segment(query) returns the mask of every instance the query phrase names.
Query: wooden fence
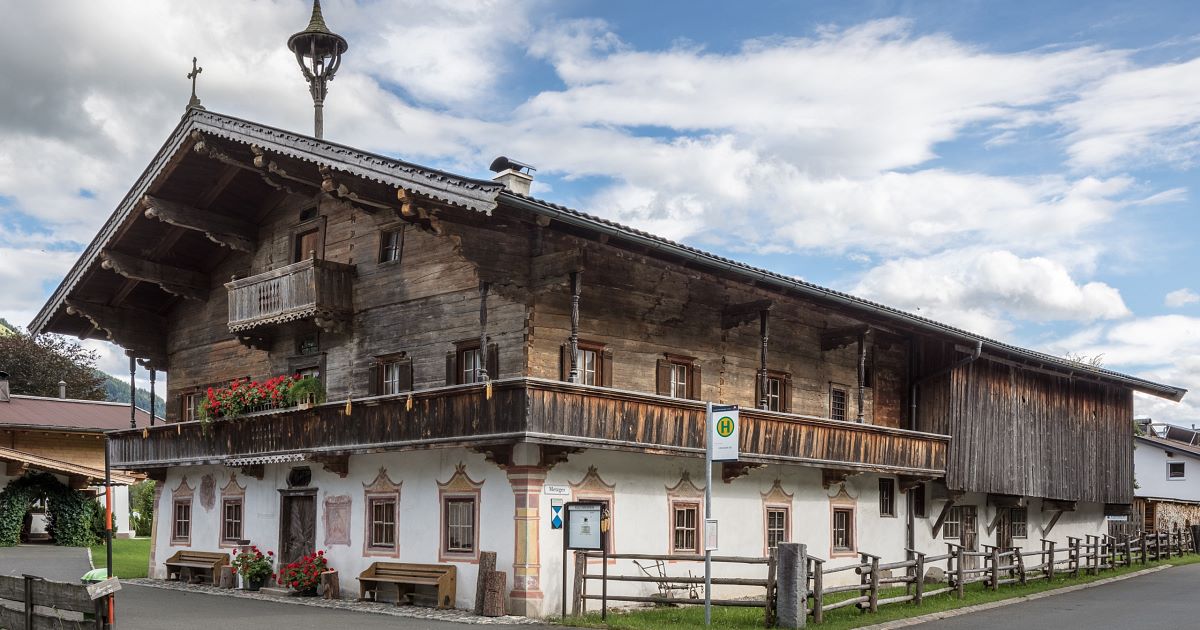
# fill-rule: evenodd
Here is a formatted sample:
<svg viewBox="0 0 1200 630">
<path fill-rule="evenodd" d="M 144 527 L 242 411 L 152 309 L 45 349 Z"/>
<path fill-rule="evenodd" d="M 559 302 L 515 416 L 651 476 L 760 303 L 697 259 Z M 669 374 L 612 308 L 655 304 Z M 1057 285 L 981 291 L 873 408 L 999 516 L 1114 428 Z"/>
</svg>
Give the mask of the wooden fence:
<svg viewBox="0 0 1200 630">
<path fill-rule="evenodd" d="M 112 579 L 90 587 L 84 585 L 50 581 L 31 576 L 17 577 L 0 575 L 0 627 L 12 630 L 103 630 L 107 595 L 111 594 L 116 580 Z"/>
<path fill-rule="evenodd" d="M 1199 552 L 1190 530 L 1169 531 L 1150 532 L 1137 536 L 1101 536 L 1069 537 L 1065 547 L 1043 538 L 1038 549 L 1001 548 L 985 545 L 981 552 L 948 542 L 945 554 L 933 555 L 906 549 L 907 560 L 883 563 L 880 556 L 859 552 L 857 563 L 825 569 L 826 560 L 807 555 L 808 614 L 814 623 L 822 623 L 827 612 L 853 606 L 864 612 L 876 612 L 880 606 L 909 602 L 919 604 L 927 598 L 950 593 L 963 599 L 966 586 L 977 582 L 994 591 L 1005 585 L 1029 583 L 1065 575 L 1075 577 Z M 588 566 L 588 560 L 602 557 L 599 552 L 576 552 L 572 615 L 586 614 L 588 601 L 645 603 L 660 605 L 703 604 L 704 575 L 666 576 L 666 568 L 671 561 L 703 562 L 703 555 L 610 554 L 609 560 L 633 560 L 641 569 L 641 575 L 616 575 Z M 713 556 L 714 572 L 711 584 L 765 588 L 764 598 L 714 599 L 713 605 L 764 608 L 768 627 L 774 625 L 777 593 L 775 553 L 766 558 Z M 656 583 L 659 595 L 607 595 L 608 582 Z M 718 577 L 717 565 L 765 565 L 766 577 Z M 857 583 L 826 587 L 828 576 L 852 571 L 858 578 Z M 944 569 L 944 581 L 926 585 L 925 575 L 932 566 Z M 588 582 L 601 581 L 602 595 L 589 592 Z M 904 587 L 904 593 L 881 597 L 886 589 Z M 845 592 L 854 595 L 827 603 L 828 597 Z M 686 598 L 671 595 L 677 589 L 690 592 Z"/>
</svg>

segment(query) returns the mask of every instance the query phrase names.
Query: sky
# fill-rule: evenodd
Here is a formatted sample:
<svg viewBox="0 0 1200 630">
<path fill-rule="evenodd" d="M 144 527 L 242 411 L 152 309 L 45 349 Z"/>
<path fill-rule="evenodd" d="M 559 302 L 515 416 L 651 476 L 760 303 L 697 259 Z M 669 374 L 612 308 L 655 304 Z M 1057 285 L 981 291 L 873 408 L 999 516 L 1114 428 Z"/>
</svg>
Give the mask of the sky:
<svg viewBox="0 0 1200 630">
<path fill-rule="evenodd" d="M 1062 356 L 1098 357 L 1103 366 L 1196 391 L 1180 404 L 1137 395 L 1135 412 L 1182 424 L 1200 423 L 1200 179 L 1200 8 L 1193 2 L 936 1 L 754 2 L 460 2 L 325 0 L 326 22 L 351 44 L 326 100 L 325 135 L 330 140 L 477 177 L 488 177 L 487 165 L 500 154 L 537 166 L 533 194 L 762 267 L 878 301 L 1001 340 Z M 195 3 L 124 0 L 0 2 L 6 21 L 0 46 L 0 214 L 0 318 L 28 323 L 179 120 L 189 97 L 191 58 L 200 58 L 199 97 L 210 110 L 302 132 L 311 131 L 311 100 L 285 39 L 308 24 L 307 0 L 211 0 Z M 105 370 L 127 377 L 127 363 L 117 348 L 92 340 Z"/>
</svg>

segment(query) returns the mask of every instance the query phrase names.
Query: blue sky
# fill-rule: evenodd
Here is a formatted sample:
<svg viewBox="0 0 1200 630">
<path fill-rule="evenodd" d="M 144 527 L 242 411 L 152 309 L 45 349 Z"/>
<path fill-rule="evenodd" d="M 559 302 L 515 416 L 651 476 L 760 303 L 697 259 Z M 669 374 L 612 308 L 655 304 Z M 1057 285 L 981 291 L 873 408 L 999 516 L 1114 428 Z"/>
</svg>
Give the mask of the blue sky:
<svg viewBox="0 0 1200 630">
<path fill-rule="evenodd" d="M 1200 290 L 1196 193 L 1200 130 L 1200 9 L 1187 2 L 361 2 L 326 0 L 325 18 L 351 45 L 327 102 L 326 131 L 330 139 L 481 177 L 492 157 L 503 154 L 538 166 L 535 194 L 726 255 L 1054 354 L 1102 355 L 1105 366 L 1200 390 Z M 0 279 L 10 286 L 0 316 L 27 322 L 174 125 L 187 99 L 190 58 L 201 57 L 200 97 L 210 109 L 304 132 L 311 123 L 307 93 L 283 41 L 308 21 L 305 0 L 203 3 L 114 2 L 22 4 L 0 0 L 22 23 L 0 45 L 23 62 L 0 67 L 6 90 L 0 97 Z M 1200 423 L 1200 404 L 1137 399 L 1138 411 L 1166 420 Z M 123 366 L 113 349 L 98 345 L 115 373 Z"/>
</svg>

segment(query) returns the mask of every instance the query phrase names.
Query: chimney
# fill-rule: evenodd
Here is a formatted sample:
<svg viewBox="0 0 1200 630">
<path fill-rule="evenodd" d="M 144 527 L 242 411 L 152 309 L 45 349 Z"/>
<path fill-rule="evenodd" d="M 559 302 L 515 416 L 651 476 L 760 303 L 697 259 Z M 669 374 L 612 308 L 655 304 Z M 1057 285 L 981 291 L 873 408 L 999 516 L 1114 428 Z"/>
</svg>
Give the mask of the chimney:
<svg viewBox="0 0 1200 630">
<path fill-rule="evenodd" d="M 7 372 L 0 371 L 0 402 L 10 402 L 9 376 Z"/>
<path fill-rule="evenodd" d="M 66 391 L 67 384 L 64 380 L 60 380 L 58 384 L 59 392 L 59 399 L 66 399 L 67 389 Z"/>
<path fill-rule="evenodd" d="M 511 192 L 526 196 L 530 194 L 531 184 L 533 180 L 532 171 L 537 170 L 533 167 L 510 159 L 504 156 L 500 156 L 493 161 L 489 169 L 497 174 L 493 177 L 493 181 L 503 184 Z"/>
</svg>

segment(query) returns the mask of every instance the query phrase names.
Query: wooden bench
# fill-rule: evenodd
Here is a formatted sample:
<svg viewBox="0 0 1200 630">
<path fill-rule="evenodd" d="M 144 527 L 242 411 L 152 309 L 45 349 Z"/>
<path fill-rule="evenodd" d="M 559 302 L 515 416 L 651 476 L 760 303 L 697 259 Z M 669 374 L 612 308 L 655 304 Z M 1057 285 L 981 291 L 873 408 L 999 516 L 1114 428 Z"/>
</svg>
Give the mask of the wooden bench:
<svg viewBox="0 0 1200 630">
<path fill-rule="evenodd" d="M 170 580 L 173 575 L 178 575 L 178 579 L 190 583 L 196 583 L 202 581 L 206 576 L 210 583 L 215 583 L 215 578 L 220 567 L 229 564 L 229 555 L 221 552 L 211 552 L 180 550 L 164 562 Z"/>
<path fill-rule="evenodd" d="M 397 604 L 401 603 L 402 596 L 413 594 L 417 587 L 432 587 L 436 589 L 435 606 L 440 609 L 453 608 L 456 592 L 456 567 L 449 565 L 439 565 L 381 562 L 375 562 L 359 575 L 360 591 L 360 600 L 368 600 L 367 593 L 372 593 L 371 601 L 376 600 L 380 586 L 385 583 L 395 584 L 397 588 Z M 418 597 L 409 598 L 414 601 L 422 598 Z"/>
</svg>

